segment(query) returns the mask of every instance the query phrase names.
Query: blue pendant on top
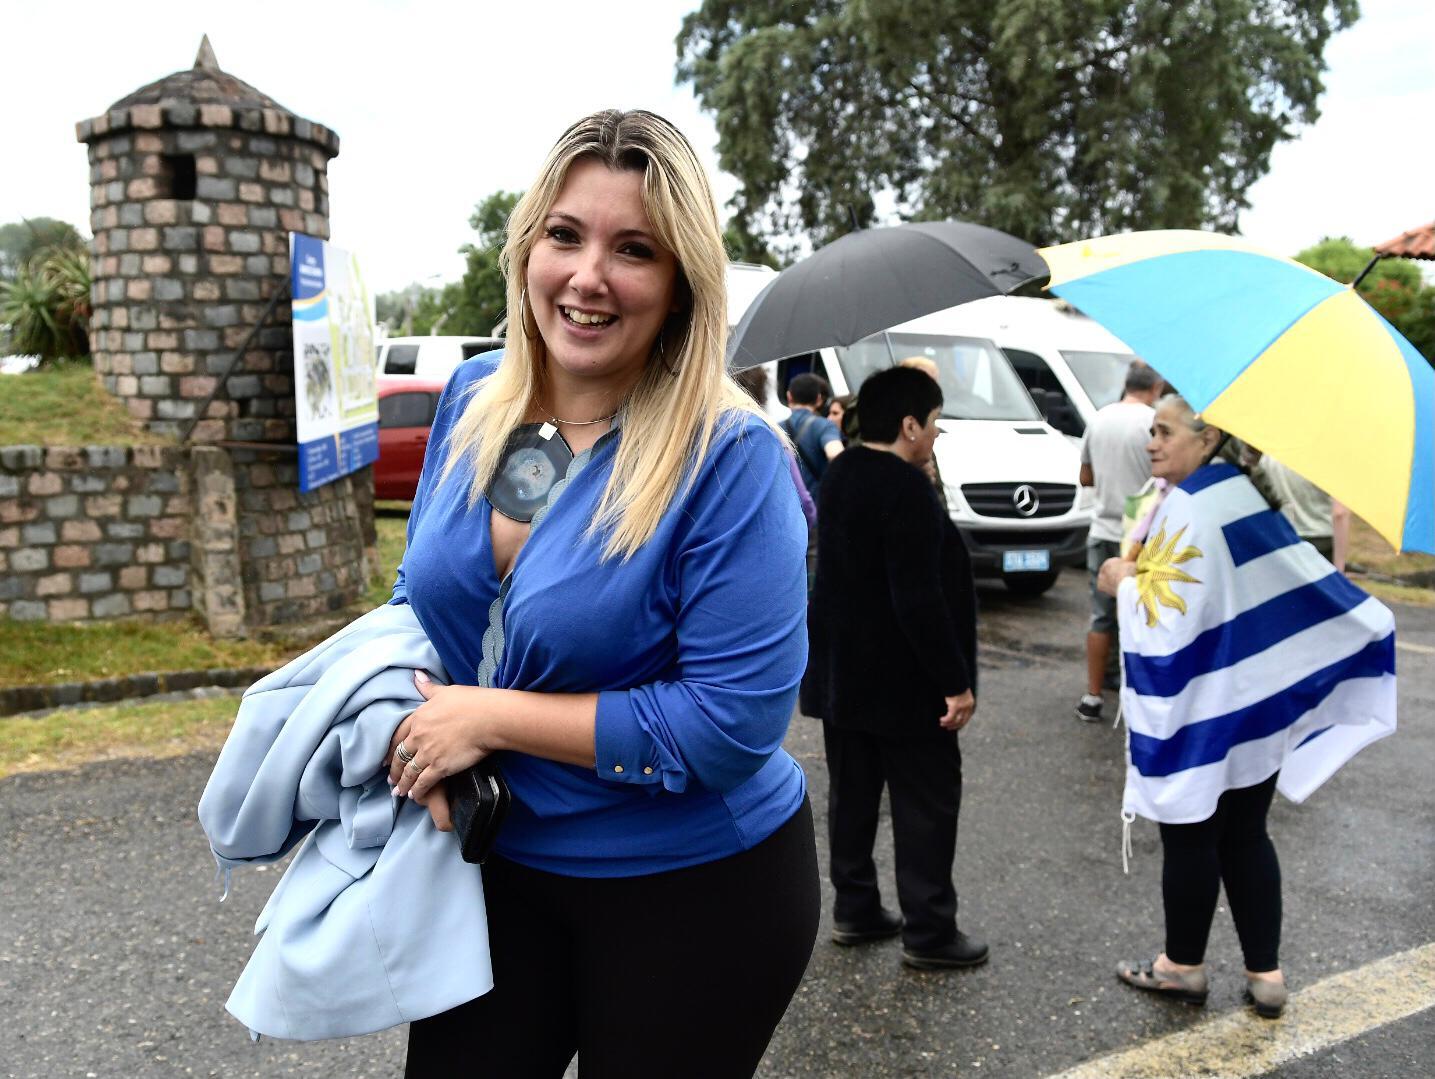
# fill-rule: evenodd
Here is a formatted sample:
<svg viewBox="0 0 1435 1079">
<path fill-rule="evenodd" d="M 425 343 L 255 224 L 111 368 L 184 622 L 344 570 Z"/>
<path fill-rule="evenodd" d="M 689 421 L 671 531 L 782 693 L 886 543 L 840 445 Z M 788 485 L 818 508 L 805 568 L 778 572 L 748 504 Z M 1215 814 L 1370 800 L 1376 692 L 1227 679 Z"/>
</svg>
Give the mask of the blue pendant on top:
<svg viewBox="0 0 1435 1079">
<path fill-rule="evenodd" d="M 547 423 L 533 423 L 519 426 L 509 436 L 502 456 L 485 493 L 493 507 L 504 516 L 519 523 L 530 523 L 536 513 L 545 503 L 552 488 L 566 473 L 574 454 L 554 425 Z"/>
</svg>

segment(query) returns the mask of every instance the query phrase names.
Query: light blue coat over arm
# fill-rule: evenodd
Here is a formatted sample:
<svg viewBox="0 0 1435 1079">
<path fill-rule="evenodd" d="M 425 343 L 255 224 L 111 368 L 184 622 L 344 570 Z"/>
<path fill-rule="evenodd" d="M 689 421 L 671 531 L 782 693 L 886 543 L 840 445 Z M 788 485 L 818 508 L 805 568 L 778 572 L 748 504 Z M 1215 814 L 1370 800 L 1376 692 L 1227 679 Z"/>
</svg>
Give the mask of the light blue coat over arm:
<svg viewBox="0 0 1435 1079">
<path fill-rule="evenodd" d="M 299 1040 L 344 1037 L 372 1032 L 440 1013 L 490 990 L 492 981 L 480 869 L 462 861 L 454 836 L 439 832 L 421 805 L 391 796 L 382 763 L 395 728 L 422 701 L 411 679 L 415 669 L 426 669 L 437 681 L 449 681 L 436 654 L 408 605 L 390 605 L 371 612 L 250 688 L 200 801 L 199 818 L 226 879 L 233 867 L 276 862 L 304 841 L 257 921 L 255 931 L 263 935 L 225 1007 L 256 1034 Z"/>
</svg>

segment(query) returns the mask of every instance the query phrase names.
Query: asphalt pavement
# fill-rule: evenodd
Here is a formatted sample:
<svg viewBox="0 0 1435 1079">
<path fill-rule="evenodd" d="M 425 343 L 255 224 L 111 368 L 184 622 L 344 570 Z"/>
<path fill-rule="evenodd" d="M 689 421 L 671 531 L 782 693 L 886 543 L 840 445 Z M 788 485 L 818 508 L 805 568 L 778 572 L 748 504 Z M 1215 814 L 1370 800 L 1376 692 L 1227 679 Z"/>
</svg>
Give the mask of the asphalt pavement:
<svg viewBox="0 0 1435 1079">
<path fill-rule="evenodd" d="M 1116 959 L 1152 955 L 1161 945 L 1159 838 L 1154 824 L 1137 822 L 1130 875 L 1121 866 L 1122 731 L 1077 721 L 1073 709 L 1083 681 L 1084 578 L 1070 572 L 1047 597 L 1018 601 L 999 588 L 982 590 L 984 647 L 978 712 L 963 740 L 966 780 L 956 872 L 963 928 L 990 940 L 993 958 L 984 968 L 956 973 L 915 973 L 900 967 L 896 942 L 841 949 L 828 942 L 825 922 L 808 972 L 759 1072 L 764 1077 L 1046 1076 L 1240 1009 L 1241 957 L 1227 911 L 1219 910 L 1208 956 L 1213 989 L 1205 1010 L 1135 994 L 1111 975 Z M 242 872 L 224 904 L 193 812 L 213 757 L 198 755 L 174 760 L 105 762 L 71 772 L 17 776 L 0 782 L 0 1072 L 13 1079 L 69 1077 L 255 1076 L 384 1077 L 402 1074 L 403 1031 L 327 1043 L 252 1042 L 222 1005 L 251 948 L 253 921 L 277 879 L 277 870 Z M 1429 793 L 1435 746 L 1430 720 L 1435 689 L 1435 609 L 1400 608 L 1400 732 L 1366 750 L 1301 807 L 1277 800 L 1271 822 L 1285 877 L 1284 967 L 1293 989 L 1435 940 L 1435 807 Z M 1302 1079 L 1426 1075 L 1435 1032 L 1433 1008 L 1262 1073 Z M 808 773 L 825 866 L 825 778 L 819 724 L 798 715 L 787 743 Z M 890 834 L 883 831 L 877 857 L 892 902 Z M 1174 1074 L 1153 1057 L 1149 1075 Z"/>
</svg>

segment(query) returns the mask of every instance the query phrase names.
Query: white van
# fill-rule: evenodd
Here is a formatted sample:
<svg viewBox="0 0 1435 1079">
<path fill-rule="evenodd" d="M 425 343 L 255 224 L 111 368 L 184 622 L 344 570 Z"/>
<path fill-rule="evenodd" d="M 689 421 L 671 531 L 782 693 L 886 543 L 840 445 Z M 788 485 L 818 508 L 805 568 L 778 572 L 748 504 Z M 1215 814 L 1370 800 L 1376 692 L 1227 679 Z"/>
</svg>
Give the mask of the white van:
<svg viewBox="0 0 1435 1079">
<path fill-rule="evenodd" d="M 945 399 L 935 451 L 951 516 L 964 537 L 977 575 L 1002 578 L 1010 590 L 1036 595 L 1053 586 L 1063 565 L 1083 565 L 1091 509 L 1078 488 L 1079 452 L 1044 420 L 1004 354 L 992 340 L 964 331 L 961 320 L 968 304 L 919 318 L 854 344 L 770 364 L 768 412 L 776 418 L 787 416 L 783 392 L 793 376 L 809 370 L 824 376 L 839 396 L 856 390 L 867 376 L 907 357 L 924 356 L 936 362 Z M 735 325 L 774 271 L 735 264 L 729 270 L 729 320 Z"/>
<path fill-rule="evenodd" d="M 445 382 L 460 363 L 476 355 L 504 347 L 503 338 L 474 336 L 410 336 L 389 338 L 377 344 L 378 374 L 386 376 L 414 376 L 420 379 Z"/>
<path fill-rule="evenodd" d="M 1050 424 L 1078 444 L 1097 410 L 1121 398 L 1128 367 L 1138 358 L 1120 339 L 1064 301 L 1038 298 L 996 297 L 967 304 L 954 313 L 954 323 L 962 332 L 992 340 L 1002 349 Z"/>
</svg>

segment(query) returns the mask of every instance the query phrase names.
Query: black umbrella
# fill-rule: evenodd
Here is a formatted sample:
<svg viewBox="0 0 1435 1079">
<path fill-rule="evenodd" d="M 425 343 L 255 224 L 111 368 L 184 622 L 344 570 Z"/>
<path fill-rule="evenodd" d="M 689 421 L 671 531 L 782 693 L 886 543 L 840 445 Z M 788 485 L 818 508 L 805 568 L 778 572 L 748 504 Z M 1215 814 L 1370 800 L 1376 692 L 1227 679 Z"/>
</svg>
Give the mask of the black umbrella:
<svg viewBox="0 0 1435 1079">
<path fill-rule="evenodd" d="M 732 334 L 727 347 L 728 364 L 733 371 L 831 346 L 852 344 L 872 334 L 927 314 L 977 299 L 1008 293 L 1049 273 L 1045 263 L 1030 244 L 995 229 L 964 222 L 938 221 L 862 230 L 848 234 L 780 273 L 755 299 Z"/>
</svg>

